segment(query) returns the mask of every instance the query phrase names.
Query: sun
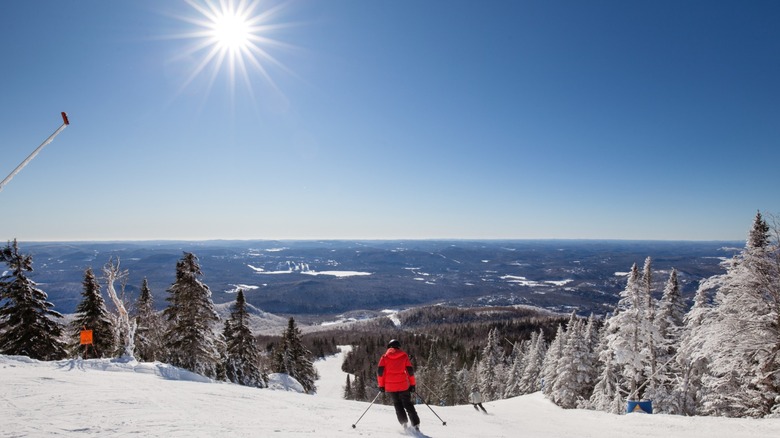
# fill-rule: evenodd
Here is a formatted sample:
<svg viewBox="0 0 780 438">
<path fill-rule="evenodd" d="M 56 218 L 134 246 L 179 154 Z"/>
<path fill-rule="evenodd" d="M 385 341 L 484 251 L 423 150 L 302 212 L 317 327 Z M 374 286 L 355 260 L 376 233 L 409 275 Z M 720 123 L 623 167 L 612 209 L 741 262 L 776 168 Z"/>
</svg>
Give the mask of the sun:
<svg viewBox="0 0 780 438">
<path fill-rule="evenodd" d="M 226 13 L 216 16 L 212 25 L 212 37 L 221 50 L 240 53 L 244 49 L 249 47 L 252 30 L 247 17 L 239 15 L 234 11 L 227 11 Z"/>
<path fill-rule="evenodd" d="M 250 96 L 254 98 L 253 79 L 258 75 L 275 90 L 279 91 L 268 70 L 269 66 L 291 73 L 271 52 L 278 49 L 288 49 L 293 48 L 271 37 L 272 32 L 287 25 L 276 22 L 277 16 L 287 3 L 279 3 L 273 7 L 265 9 L 260 8 L 260 0 L 185 0 L 192 9 L 190 15 L 178 17 L 182 20 L 194 25 L 193 29 L 175 37 L 191 40 L 192 44 L 178 55 L 183 58 L 193 56 L 198 60 L 189 76 L 181 86 L 182 90 L 200 76 L 208 75 L 208 92 L 212 89 L 214 83 L 220 75 L 226 76 L 233 97 L 239 79 L 246 87 Z"/>
</svg>

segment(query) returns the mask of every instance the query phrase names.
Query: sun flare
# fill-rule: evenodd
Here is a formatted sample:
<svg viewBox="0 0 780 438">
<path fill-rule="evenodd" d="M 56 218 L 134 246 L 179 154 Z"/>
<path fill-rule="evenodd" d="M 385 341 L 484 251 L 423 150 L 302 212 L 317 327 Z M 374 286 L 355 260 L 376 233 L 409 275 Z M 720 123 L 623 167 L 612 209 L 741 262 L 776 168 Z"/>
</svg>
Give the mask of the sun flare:
<svg viewBox="0 0 780 438">
<path fill-rule="evenodd" d="M 234 95 L 237 79 L 246 86 L 250 96 L 254 98 L 253 79 L 258 73 L 274 90 L 279 91 L 268 71 L 269 65 L 289 73 L 291 72 L 269 52 L 274 49 L 283 49 L 292 47 L 270 37 L 273 31 L 286 26 L 275 21 L 276 15 L 285 7 L 286 3 L 280 3 L 273 7 L 266 9 L 260 8 L 260 0 L 185 0 L 194 11 L 194 16 L 179 17 L 184 21 L 193 24 L 196 28 L 176 37 L 193 40 L 192 46 L 179 54 L 183 58 L 192 56 L 199 60 L 182 86 L 182 90 L 201 75 L 209 75 L 208 90 L 212 88 L 215 81 L 221 74 L 226 76 L 232 95 Z"/>
<path fill-rule="evenodd" d="M 251 29 L 245 17 L 238 15 L 233 12 L 229 12 L 219 16 L 216 16 L 212 26 L 213 37 L 217 44 L 223 49 L 231 51 L 240 51 L 247 47 L 250 41 Z"/>
</svg>

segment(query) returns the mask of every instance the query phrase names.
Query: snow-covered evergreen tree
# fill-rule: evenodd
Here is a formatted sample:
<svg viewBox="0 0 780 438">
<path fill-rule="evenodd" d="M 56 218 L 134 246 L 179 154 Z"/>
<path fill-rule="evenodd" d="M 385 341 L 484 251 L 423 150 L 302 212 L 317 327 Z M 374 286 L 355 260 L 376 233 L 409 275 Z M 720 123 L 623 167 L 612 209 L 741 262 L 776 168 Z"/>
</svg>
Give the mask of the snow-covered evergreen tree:
<svg viewBox="0 0 780 438">
<path fill-rule="evenodd" d="M 591 381 L 589 357 L 590 351 L 584 336 L 584 327 L 572 312 L 572 317 L 568 325 L 566 336 L 566 343 L 563 349 L 563 355 L 558 359 L 557 376 L 553 385 L 551 396 L 552 401 L 561 407 L 569 409 L 576 408 L 581 400 L 589 399 L 595 382 Z"/>
<path fill-rule="evenodd" d="M 300 329 L 296 325 L 294 318 L 290 318 L 288 322 L 288 326 L 282 335 L 282 338 L 274 354 L 273 367 L 274 372 L 287 374 L 296 379 L 302 386 L 307 393 L 313 393 L 316 389 L 315 382 L 318 377 L 316 370 L 309 358 L 311 354 L 302 343 L 302 337 Z M 365 379 L 360 379 L 362 385 L 365 385 Z M 356 390 L 356 399 L 360 394 Z"/>
<path fill-rule="evenodd" d="M 469 389 L 474 383 L 472 377 L 472 373 L 469 369 L 468 365 L 464 364 L 462 368 L 456 373 L 457 379 L 457 387 L 455 405 L 467 403 L 468 394 L 470 393 Z"/>
<path fill-rule="evenodd" d="M 353 400 L 354 398 L 352 386 L 349 373 L 348 375 L 347 373 L 344 389 L 343 398 L 347 400 Z"/>
<path fill-rule="evenodd" d="M 159 314 L 155 311 L 153 297 L 146 278 L 144 278 L 141 287 L 139 296 L 135 306 L 135 319 L 137 327 L 135 333 L 135 355 L 140 361 L 152 362 L 161 359 L 163 355 L 163 345 L 162 336 L 165 330 L 163 322 Z"/>
<path fill-rule="evenodd" d="M 231 314 L 226 322 L 223 335 L 225 342 L 225 370 L 227 380 L 242 385 L 262 388 L 267 386 L 267 378 L 260 367 L 260 354 L 249 326 L 249 315 L 246 308 L 246 303 L 243 290 L 239 289 Z"/>
<path fill-rule="evenodd" d="M 634 264 L 628 277 L 626 287 L 621 293 L 616 312 L 608 321 L 610 329 L 607 335 L 607 347 L 612 352 L 611 360 L 627 383 L 630 399 L 641 399 L 646 381 L 646 369 L 650 363 L 650 354 L 647 341 L 647 306 L 648 300 L 645 289 L 642 285 L 638 268 L 636 264 Z"/>
<path fill-rule="evenodd" d="M 442 389 L 441 397 L 444 405 L 452 406 L 458 403 L 458 395 L 459 389 L 457 371 L 453 359 L 444 369 L 444 381 L 441 389 Z"/>
<path fill-rule="evenodd" d="M 212 378 L 216 378 L 220 364 L 220 348 L 221 340 L 214 329 L 219 320 L 212 301 L 210 288 L 198 279 L 202 274 L 197 257 L 191 253 L 186 253 L 176 266 L 176 280 L 168 290 L 171 294 L 167 299 L 170 303 L 163 313 L 170 325 L 166 333 L 166 349 L 169 363 Z"/>
<path fill-rule="evenodd" d="M 32 256 L 20 253 L 16 239 L 0 251 L 0 261 L 5 262 L 10 269 L 10 274 L 4 274 L 0 279 L 0 354 L 21 355 L 40 360 L 55 360 L 64 358 L 66 354 L 66 345 L 60 339 L 62 327 L 55 319 L 62 318 L 61 314 L 53 310 L 54 305 L 49 301 L 46 293 L 37 287 L 36 283 L 27 277 L 26 272 L 32 272 Z"/>
<path fill-rule="evenodd" d="M 717 415 L 763 417 L 779 410 L 780 390 L 780 298 L 780 281 L 777 270 L 780 251 L 776 242 L 771 242 L 768 225 L 759 212 L 756 216 L 744 250 L 731 260 L 724 275 L 719 277 L 720 285 L 717 291 L 711 318 L 706 318 L 703 323 L 706 334 L 704 348 L 709 354 L 709 365 L 710 375 L 704 377 L 705 394 L 703 401 L 704 412 Z"/>
<path fill-rule="evenodd" d="M 85 272 L 82 295 L 82 301 L 77 305 L 75 318 L 71 324 L 74 350 L 83 358 L 90 358 L 113 357 L 116 347 L 116 336 L 113 318 L 106 308 L 97 279 L 94 274 L 92 268 L 88 268 Z M 93 345 L 80 345 L 80 334 L 83 329 L 92 330 Z"/>
<path fill-rule="evenodd" d="M 423 385 L 431 391 L 437 393 L 441 393 L 442 387 L 444 383 L 444 367 L 439 352 L 439 347 L 434 341 L 430 347 L 427 359 L 424 367 L 415 368 L 416 377 L 418 384 Z"/>
<path fill-rule="evenodd" d="M 353 388 L 354 400 L 361 401 L 367 401 L 367 393 L 366 380 L 365 375 L 361 373 L 360 375 L 356 375 L 353 384 Z"/>
<path fill-rule="evenodd" d="M 542 330 L 537 333 L 533 333 L 531 338 L 529 351 L 521 379 L 520 384 L 520 390 L 521 394 L 526 394 L 535 392 L 541 390 L 541 374 L 546 352 L 546 344 Z"/>
<path fill-rule="evenodd" d="M 654 411 L 662 413 L 678 414 L 682 412 L 682 407 L 675 387 L 681 371 L 676 358 L 680 345 L 680 339 L 684 325 L 686 307 L 680 291 L 677 269 L 672 269 L 665 286 L 662 298 L 659 304 L 657 323 L 660 337 L 660 342 L 657 347 L 658 363 L 657 380 L 658 386 L 651 397 L 654 401 Z"/>
<path fill-rule="evenodd" d="M 657 317 L 659 331 L 664 342 L 658 349 L 664 353 L 665 358 L 676 353 L 676 349 L 679 343 L 680 333 L 684 325 L 684 320 L 686 313 L 686 305 L 681 293 L 680 288 L 677 270 L 673 268 L 666 283 L 661 301 L 659 305 L 658 318 Z"/>
<path fill-rule="evenodd" d="M 479 375 L 479 388 L 486 402 L 499 399 L 503 396 L 504 390 L 504 383 L 503 378 L 505 374 L 504 365 L 504 355 L 503 350 L 500 345 L 501 339 L 501 335 L 497 328 L 490 329 L 486 345 L 483 350 L 478 369 Z"/>
<path fill-rule="evenodd" d="M 598 348 L 601 373 L 597 380 L 588 403 L 585 406 L 591 409 L 617 414 L 624 413 L 624 399 L 622 395 L 623 391 L 621 383 L 622 377 L 617 365 L 614 360 L 614 353 L 609 347 L 609 338 L 618 330 L 614 325 L 617 319 L 607 318 L 605 323 L 601 331 L 599 347 Z"/>
<path fill-rule="evenodd" d="M 702 379 L 708 369 L 708 356 L 703 346 L 706 340 L 706 336 L 702 322 L 711 315 L 711 308 L 709 295 L 719 284 L 720 277 L 711 277 L 700 284 L 694 298 L 694 304 L 683 320 L 684 324 L 680 337 L 680 344 L 675 360 L 676 366 L 680 373 L 679 377 L 673 389 L 673 394 L 677 401 L 673 404 L 680 409 L 680 414 L 687 415 L 695 415 L 699 413 L 701 400 L 703 396 Z"/>
<path fill-rule="evenodd" d="M 562 325 L 559 325 L 555 338 L 552 341 L 547 351 L 542 365 L 541 374 L 541 383 L 543 392 L 549 399 L 551 397 L 556 380 L 558 376 L 558 361 L 563 356 L 563 352 L 566 342 L 566 334 Z"/>
<path fill-rule="evenodd" d="M 466 383 L 466 389 L 467 393 L 471 391 L 475 387 L 479 388 L 480 383 L 479 368 L 479 361 L 476 356 L 471 366 L 468 371 Z"/>
<path fill-rule="evenodd" d="M 600 342 L 599 332 L 595 315 L 591 314 L 588 319 L 587 323 L 584 330 L 584 339 L 587 349 L 587 353 L 583 359 L 584 374 L 587 374 L 587 378 L 591 383 L 590 391 L 587 395 L 586 400 L 583 400 L 583 404 L 587 404 L 587 400 L 590 396 L 601 371 L 599 359 L 599 340 Z"/>
<path fill-rule="evenodd" d="M 514 344 L 513 353 L 511 356 L 512 360 L 507 372 L 505 387 L 506 387 L 502 398 L 509 398 L 521 395 L 523 394 L 521 383 L 522 381 L 523 373 L 526 367 L 526 362 L 528 357 L 531 344 L 530 340 L 523 342 L 517 342 Z"/>
<path fill-rule="evenodd" d="M 642 274 L 642 310 L 640 314 L 641 322 L 640 339 L 641 347 L 646 357 L 645 372 L 645 380 L 643 384 L 646 387 L 643 395 L 641 388 L 638 394 L 644 396 L 640 398 L 647 398 L 651 400 L 659 395 L 658 360 L 658 347 L 662 342 L 662 338 L 655 322 L 656 306 L 655 300 L 652 295 L 652 261 L 651 257 L 647 257 L 644 264 Z"/>
</svg>

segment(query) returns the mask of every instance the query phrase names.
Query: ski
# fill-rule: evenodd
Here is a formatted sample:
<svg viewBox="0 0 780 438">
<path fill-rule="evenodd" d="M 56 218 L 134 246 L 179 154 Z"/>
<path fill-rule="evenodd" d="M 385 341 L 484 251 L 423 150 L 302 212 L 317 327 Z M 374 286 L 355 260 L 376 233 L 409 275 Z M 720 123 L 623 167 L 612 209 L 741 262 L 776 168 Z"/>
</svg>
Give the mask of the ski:
<svg viewBox="0 0 780 438">
<path fill-rule="evenodd" d="M 420 438 L 432 438 L 427 435 L 423 434 L 419 429 L 419 426 L 414 426 L 404 425 L 403 428 L 404 433 L 409 436 Z"/>
</svg>

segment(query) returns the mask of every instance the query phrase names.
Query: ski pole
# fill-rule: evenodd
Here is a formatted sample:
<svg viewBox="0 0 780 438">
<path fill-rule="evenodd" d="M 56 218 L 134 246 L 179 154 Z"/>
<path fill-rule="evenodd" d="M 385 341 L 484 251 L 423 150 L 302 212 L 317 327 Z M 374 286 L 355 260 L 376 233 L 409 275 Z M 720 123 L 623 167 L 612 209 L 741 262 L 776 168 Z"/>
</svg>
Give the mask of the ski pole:
<svg viewBox="0 0 780 438">
<path fill-rule="evenodd" d="M 61 112 L 63 123 L 58 129 L 41 144 L 0 183 L 0 191 L 2 191 L 3 187 L 31 161 L 43 148 L 45 146 L 51 142 L 57 135 L 69 125 L 69 121 L 65 112 Z"/>
<path fill-rule="evenodd" d="M 352 426 L 353 429 L 356 428 L 356 425 L 363 417 L 372 406 L 381 393 L 377 393 L 377 394 L 370 404 L 363 413 L 360 417 Z"/>
<path fill-rule="evenodd" d="M 442 420 L 441 418 L 431 407 L 425 400 L 421 395 L 420 398 L 423 402 L 434 414 L 442 423 L 443 426 L 446 426 L 446 421 Z"/>
</svg>

